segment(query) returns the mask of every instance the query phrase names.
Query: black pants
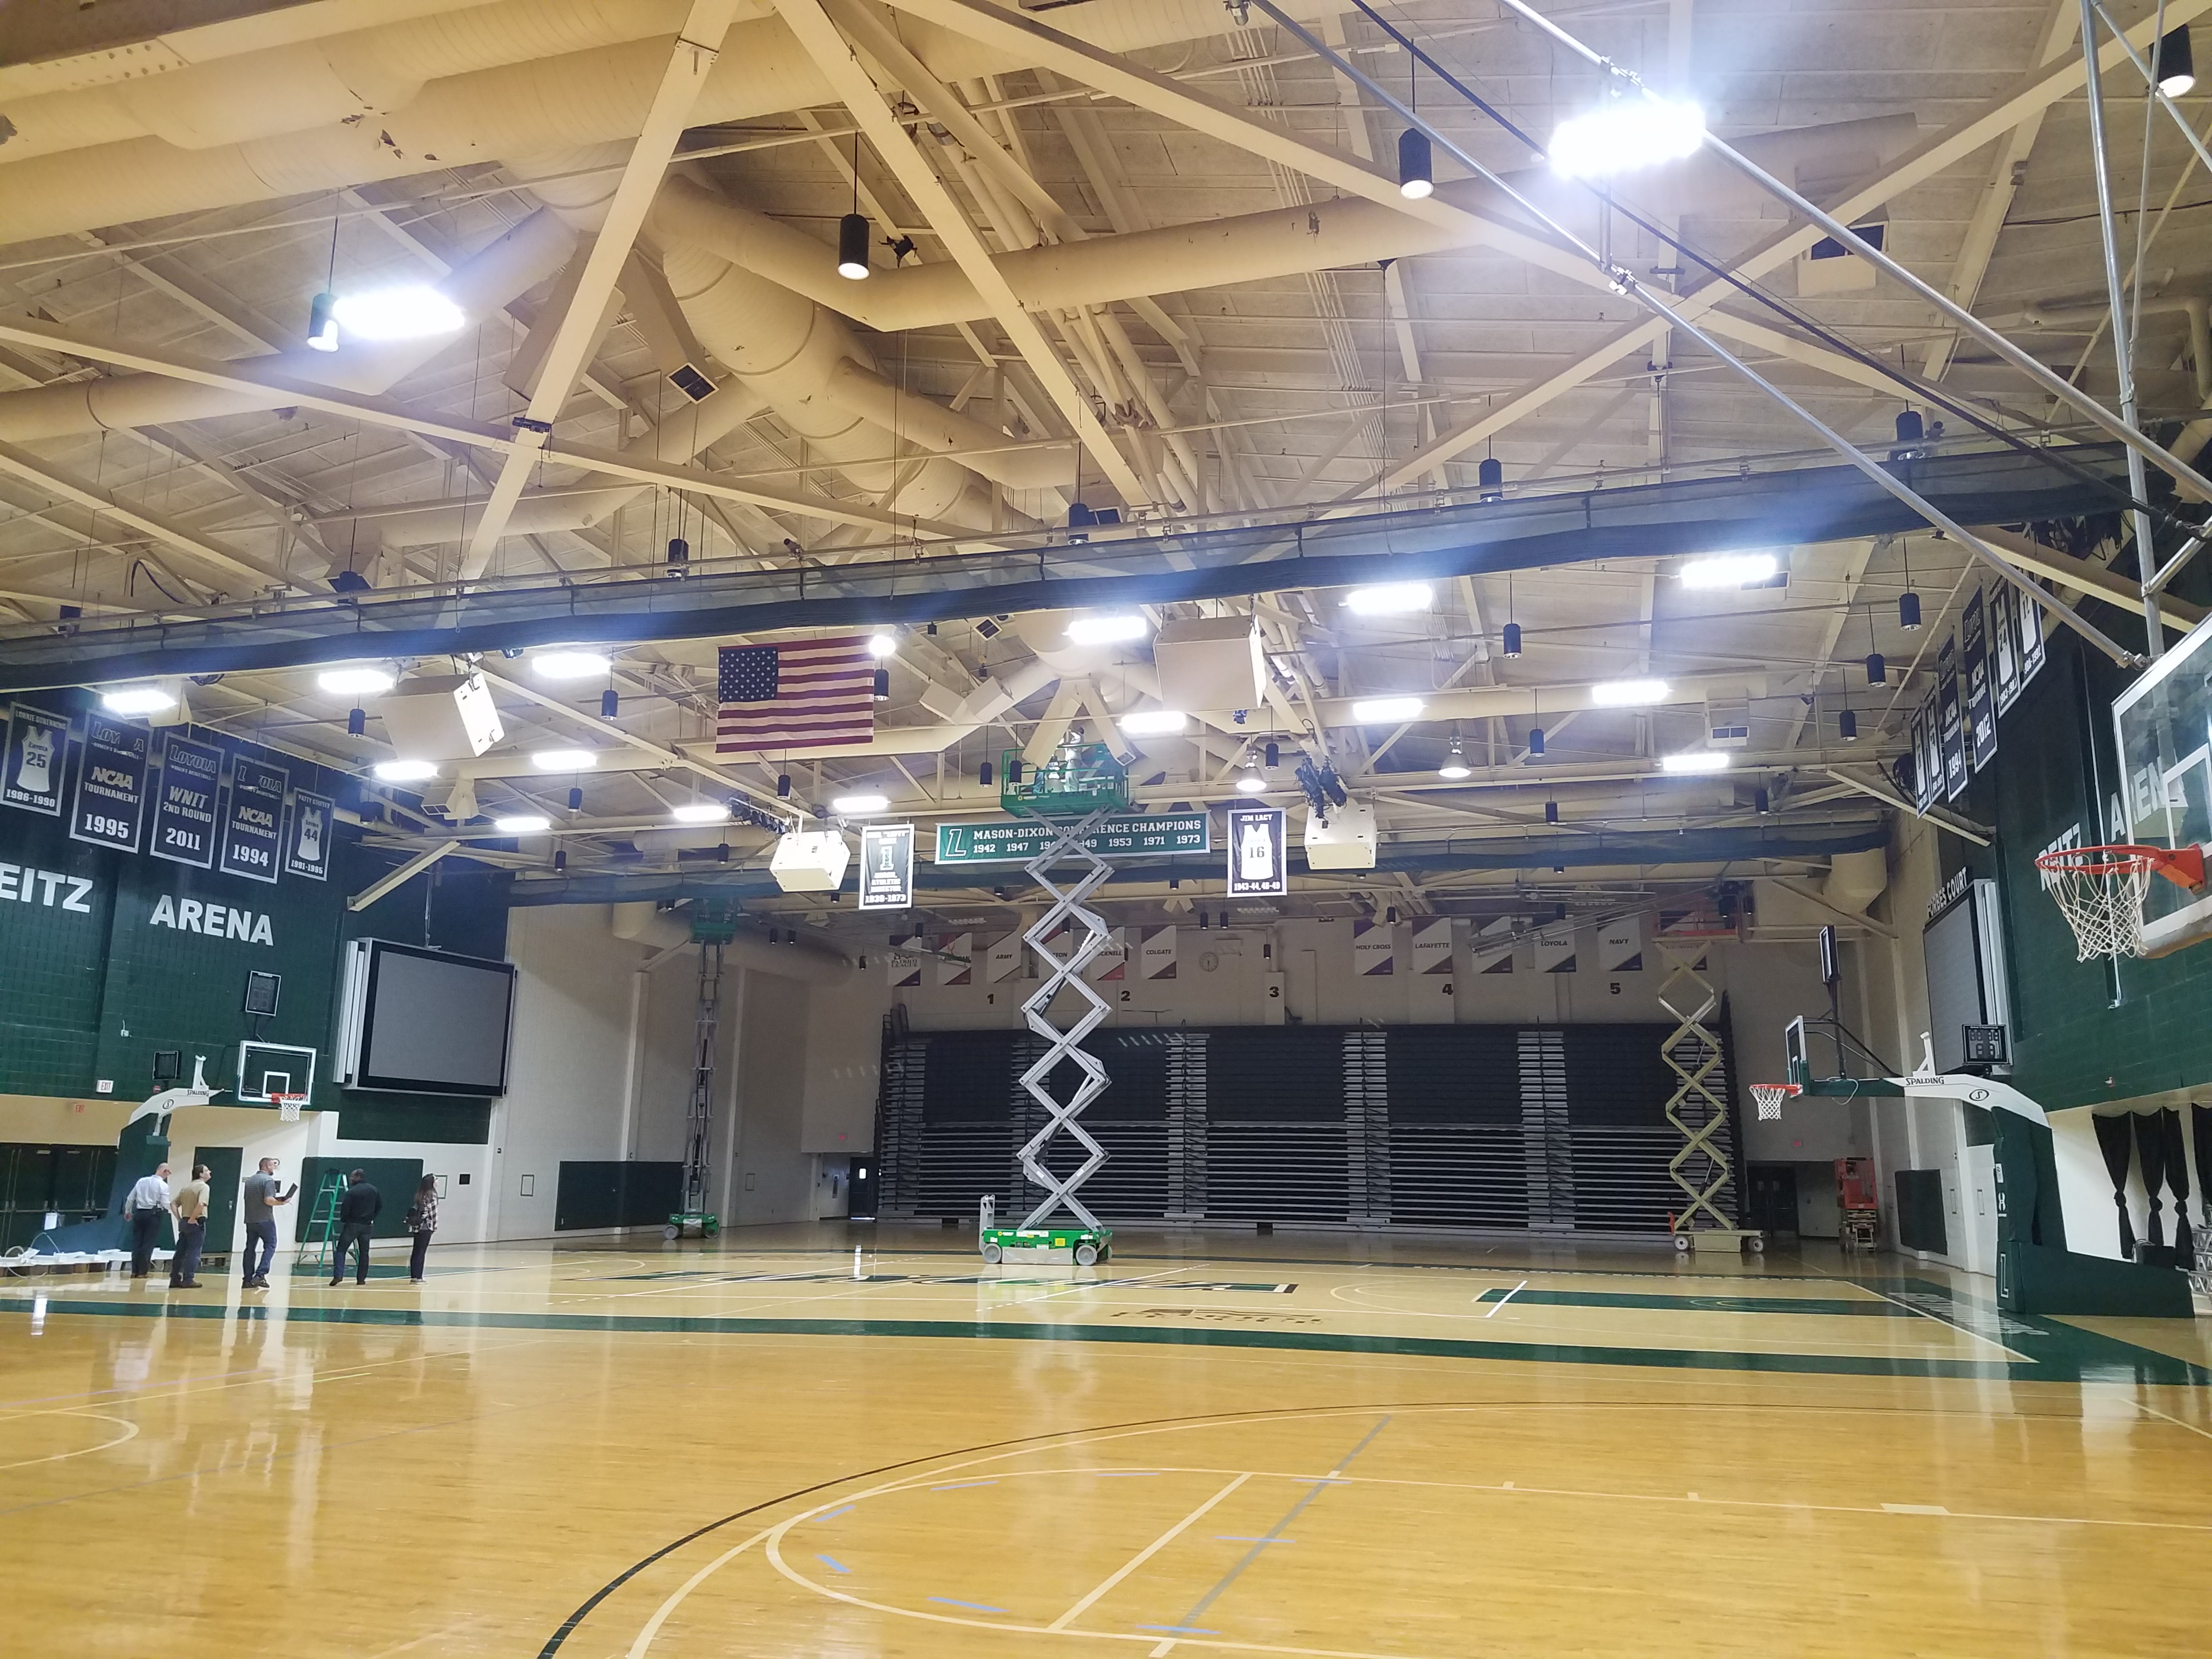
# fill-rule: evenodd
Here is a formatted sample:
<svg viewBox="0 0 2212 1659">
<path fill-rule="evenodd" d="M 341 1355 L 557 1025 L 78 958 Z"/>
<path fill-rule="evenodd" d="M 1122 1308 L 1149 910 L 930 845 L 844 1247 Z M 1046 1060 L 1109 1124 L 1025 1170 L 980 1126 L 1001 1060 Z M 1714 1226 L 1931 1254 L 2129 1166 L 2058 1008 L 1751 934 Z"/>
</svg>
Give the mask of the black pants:
<svg viewBox="0 0 2212 1659">
<path fill-rule="evenodd" d="M 131 1278 L 144 1278 L 149 1274 L 153 1253 L 158 1243 L 163 1212 L 158 1210 L 139 1209 L 131 1213 Z"/>
<path fill-rule="evenodd" d="M 365 1284 L 368 1276 L 371 1225 L 367 1223 L 347 1223 L 343 1224 L 338 1236 L 333 1268 L 333 1285 L 343 1279 L 349 1248 L 358 1245 L 357 1283 Z"/>
<path fill-rule="evenodd" d="M 410 1280 L 419 1281 L 424 1278 L 427 1253 L 432 1236 L 428 1231 L 413 1233 L 410 1269 Z"/>
<path fill-rule="evenodd" d="M 173 1258 L 170 1284 L 174 1288 L 195 1282 L 204 1242 L 205 1222 L 204 1218 L 179 1221 L 175 1252 Z"/>
</svg>

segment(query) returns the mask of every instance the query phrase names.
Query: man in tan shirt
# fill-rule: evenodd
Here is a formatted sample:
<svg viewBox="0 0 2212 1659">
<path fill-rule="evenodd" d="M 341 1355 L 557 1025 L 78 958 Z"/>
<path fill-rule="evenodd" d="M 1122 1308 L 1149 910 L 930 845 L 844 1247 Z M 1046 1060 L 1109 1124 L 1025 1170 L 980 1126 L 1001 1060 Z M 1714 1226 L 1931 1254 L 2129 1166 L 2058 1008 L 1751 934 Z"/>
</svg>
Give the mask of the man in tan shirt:
<svg viewBox="0 0 2212 1659">
<path fill-rule="evenodd" d="M 192 1166 L 192 1178 L 176 1190 L 171 1207 L 177 1221 L 177 1243 L 172 1262 L 171 1289 L 198 1289 L 197 1272 L 204 1245 L 210 1194 L 210 1168 L 203 1164 Z"/>
</svg>

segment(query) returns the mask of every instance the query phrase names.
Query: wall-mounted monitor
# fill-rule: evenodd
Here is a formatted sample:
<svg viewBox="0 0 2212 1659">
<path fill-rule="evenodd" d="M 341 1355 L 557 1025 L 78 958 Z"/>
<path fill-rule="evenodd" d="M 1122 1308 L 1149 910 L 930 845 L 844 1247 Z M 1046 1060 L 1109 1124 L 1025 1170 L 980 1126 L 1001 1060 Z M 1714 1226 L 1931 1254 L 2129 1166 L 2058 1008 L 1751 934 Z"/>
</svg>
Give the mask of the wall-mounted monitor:
<svg viewBox="0 0 2212 1659">
<path fill-rule="evenodd" d="M 506 1090 L 516 971 L 511 963 L 381 940 L 356 940 L 349 944 L 341 997 L 338 1080 L 349 1087 L 413 1093 L 496 1097 Z"/>
</svg>

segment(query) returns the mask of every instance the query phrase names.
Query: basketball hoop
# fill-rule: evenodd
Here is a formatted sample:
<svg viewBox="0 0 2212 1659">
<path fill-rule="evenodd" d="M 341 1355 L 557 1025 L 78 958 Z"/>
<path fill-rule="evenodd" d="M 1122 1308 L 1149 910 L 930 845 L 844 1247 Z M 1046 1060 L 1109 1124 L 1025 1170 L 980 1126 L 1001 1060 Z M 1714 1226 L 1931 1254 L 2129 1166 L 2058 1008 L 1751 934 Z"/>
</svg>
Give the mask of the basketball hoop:
<svg viewBox="0 0 2212 1659">
<path fill-rule="evenodd" d="M 1785 1084 L 1751 1084 L 1749 1088 L 1756 1104 L 1756 1115 L 1759 1121 L 1778 1121 L 1781 1117 L 1784 1100 L 1802 1094 L 1802 1085 Z"/>
<path fill-rule="evenodd" d="M 276 1108 L 279 1121 L 285 1122 L 298 1121 L 308 1098 L 307 1095 L 296 1093 L 277 1093 L 269 1097 Z"/>
<path fill-rule="evenodd" d="M 2205 883 L 2203 849 L 2193 846 L 2175 850 L 2147 845 L 2119 844 L 2063 849 L 2039 855 L 2034 860 L 2045 885 L 2073 929 L 2077 939 L 2077 960 L 2142 954 L 2143 910 L 2151 876 L 2156 872 L 2187 889 L 2199 888 Z"/>
</svg>

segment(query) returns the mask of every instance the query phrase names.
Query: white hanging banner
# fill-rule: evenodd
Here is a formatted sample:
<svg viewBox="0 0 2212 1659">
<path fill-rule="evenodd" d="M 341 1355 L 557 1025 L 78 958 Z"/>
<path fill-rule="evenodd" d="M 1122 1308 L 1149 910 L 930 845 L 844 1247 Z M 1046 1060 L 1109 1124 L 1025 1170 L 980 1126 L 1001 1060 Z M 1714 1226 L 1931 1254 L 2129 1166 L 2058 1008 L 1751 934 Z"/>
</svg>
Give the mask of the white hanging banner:
<svg viewBox="0 0 2212 1659">
<path fill-rule="evenodd" d="M 1107 943 L 1091 960 L 1085 969 L 1085 976 L 1097 981 L 1119 981 L 1125 978 L 1127 961 L 1127 929 L 1120 927 L 1109 929 Z M 1063 948 L 1074 949 L 1073 936 L 1069 935 L 1069 943 Z"/>
<path fill-rule="evenodd" d="M 1352 925 L 1352 944 L 1353 972 L 1356 977 L 1386 976 L 1395 973 L 1395 925 L 1372 920 L 1355 920 Z"/>
<path fill-rule="evenodd" d="M 1604 922 L 1599 930 L 1597 945 L 1599 970 L 1607 974 L 1642 970 L 1642 916 L 1630 915 Z"/>
<path fill-rule="evenodd" d="M 1232 805 L 1227 811 L 1227 850 L 1226 892 L 1229 896 L 1280 896 L 1288 893 L 1285 838 L 1286 817 L 1283 808 Z"/>
<path fill-rule="evenodd" d="M 939 935 L 935 942 L 939 955 L 935 961 L 935 982 L 939 986 L 964 986 L 975 982 L 972 972 L 974 936 L 970 933 Z"/>
<path fill-rule="evenodd" d="M 1520 918 L 1499 917 L 1479 928 L 1471 942 L 1470 967 L 1474 974 L 1510 974 L 1513 969 L 1515 946 L 1512 937 Z"/>
<path fill-rule="evenodd" d="M 1577 971 L 1575 933 L 1572 921 L 1563 921 L 1547 926 L 1539 931 L 1534 939 L 1534 964 L 1537 972 L 1571 974 Z"/>
<path fill-rule="evenodd" d="M 1175 979 L 1177 975 L 1176 927 L 1171 924 L 1142 929 L 1138 954 L 1139 978 L 1146 980 Z"/>
<path fill-rule="evenodd" d="M 1018 930 L 997 938 L 990 944 L 985 963 L 985 983 L 997 984 L 1018 976 L 1022 968 L 1025 949 L 1021 932 Z"/>
<path fill-rule="evenodd" d="M 889 985 L 894 988 L 918 987 L 922 983 L 922 965 L 925 958 L 919 954 L 893 947 L 884 956 Z"/>
<path fill-rule="evenodd" d="M 1411 939 L 1412 974 L 1419 976 L 1449 976 L 1452 970 L 1452 922 L 1449 917 L 1440 917 L 1413 923 Z"/>
</svg>

